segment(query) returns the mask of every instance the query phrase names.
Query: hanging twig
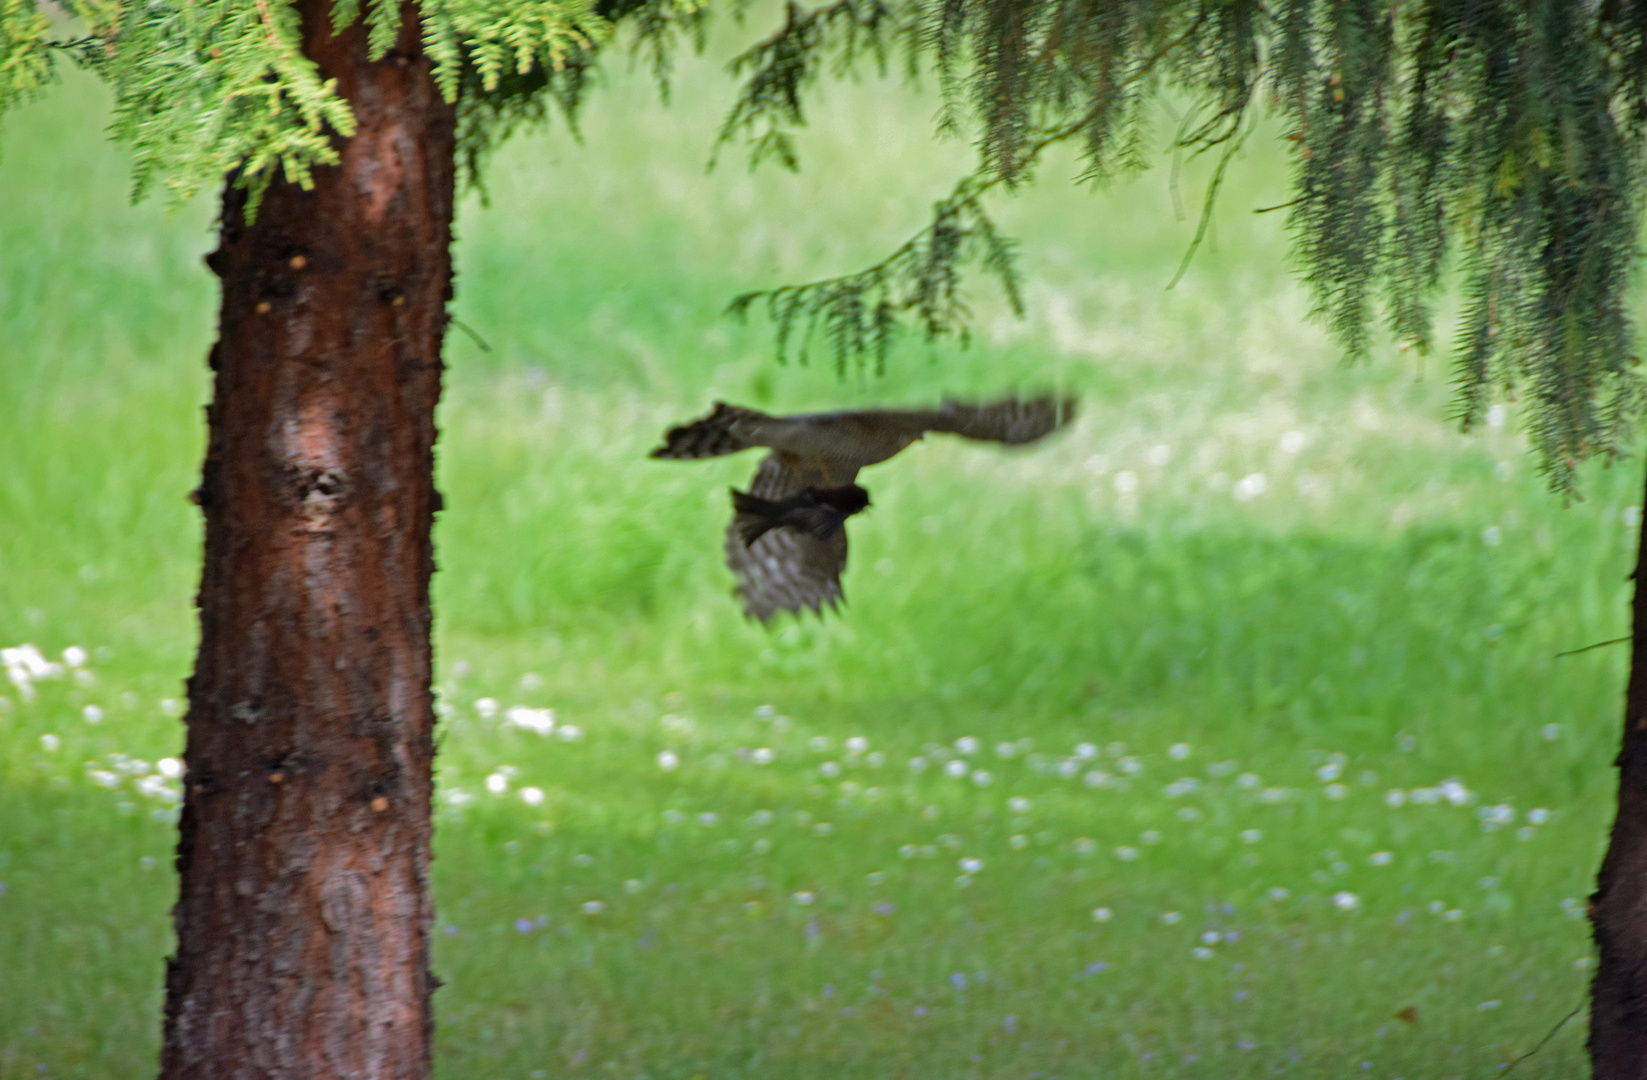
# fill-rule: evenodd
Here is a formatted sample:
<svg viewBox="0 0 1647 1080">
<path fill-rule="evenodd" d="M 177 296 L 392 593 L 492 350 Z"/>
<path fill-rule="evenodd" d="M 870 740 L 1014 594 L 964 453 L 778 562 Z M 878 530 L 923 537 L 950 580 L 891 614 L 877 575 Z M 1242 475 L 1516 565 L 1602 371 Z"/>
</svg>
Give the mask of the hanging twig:
<svg viewBox="0 0 1647 1080">
<path fill-rule="evenodd" d="M 459 319 L 454 316 L 448 315 L 449 323 L 467 335 L 483 352 L 490 353 L 493 349 L 475 330 Z"/>
<path fill-rule="evenodd" d="M 1584 647 L 1555 654 L 1555 658 L 1574 655 L 1610 645 L 1626 642 L 1633 640 L 1634 635 L 1628 635 L 1623 637 L 1595 643 Z"/>
<path fill-rule="evenodd" d="M 1585 1008 L 1585 1000 L 1581 999 L 1580 1003 L 1570 1012 L 1555 1024 L 1539 1043 L 1530 1050 L 1516 1058 L 1498 1073 L 1499 1078 L 1505 1076 L 1521 1063 L 1538 1053 L 1559 1031 L 1565 1024 L 1579 1014 Z"/>
</svg>

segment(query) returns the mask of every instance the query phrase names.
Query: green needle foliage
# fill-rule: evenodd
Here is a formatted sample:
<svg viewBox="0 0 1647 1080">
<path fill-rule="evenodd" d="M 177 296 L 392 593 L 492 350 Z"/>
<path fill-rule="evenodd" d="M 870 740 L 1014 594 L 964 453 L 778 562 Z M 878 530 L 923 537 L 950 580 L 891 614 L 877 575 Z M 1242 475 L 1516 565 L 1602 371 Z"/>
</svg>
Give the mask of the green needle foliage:
<svg viewBox="0 0 1647 1080">
<path fill-rule="evenodd" d="M 791 132 L 806 121 L 805 93 L 821 77 L 847 75 L 863 63 L 933 69 L 947 96 L 940 128 L 976 138 L 978 168 L 935 204 L 930 224 L 882 262 L 853 274 L 739 296 L 735 313 L 761 303 L 777 324 L 780 355 L 821 333 L 840 367 L 869 355 L 882 365 L 898 331 L 913 324 L 931 338 L 968 335 L 964 277 L 969 266 L 996 278 L 1019 305 L 1013 245 L 992 222 L 985 198 L 1029 181 L 1049 147 L 1077 145 L 1091 182 L 1142 166 L 1160 96 L 1193 102 L 1171 137 L 1176 153 L 1217 155 L 1196 245 L 1204 234 L 1226 165 L 1265 111 L 1282 119 L 1294 150 L 1295 197 L 1288 206 L 1299 267 L 1315 293 L 1316 311 L 1351 358 L 1362 357 L 1380 320 L 1404 345 L 1434 347 L 1433 303 L 1450 266 L 1462 273 L 1466 302 L 1457 340 L 1457 418 L 1469 428 L 1494 393 L 1527 395 L 1534 443 L 1555 490 L 1573 493 L 1578 461 L 1620 454 L 1644 397 L 1624 304 L 1634 261 L 1647 109 L 1647 15 L 1638 4 L 1524 0 L 837 0 L 812 9 L 789 4 L 779 29 L 733 62 L 744 89 L 723 127 L 722 142 L 747 141 L 753 159 L 799 165 Z M 116 91 L 115 136 L 133 149 L 139 195 L 158 179 L 180 200 L 231 175 L 256 198 L 276 174 L 305 185 L 314 166 L 336 161 L 334 138 L 353 130 L 349 108 L 302 54 L 295 12 L 285 0 L 68 0 L 84 36 L 59 40 L 33 0 L 0 0 L 0 113 L 50 80 L 54 56 L 65 53 L 101 74 Z M 393 44 L 404 12 L 417 14 L 443 92 L 459 105 L 459 156 L 471 183 L 486 152 L 519 127 L 544 121 L 552 103 L 573 116 L 593 62 L 619 22 L 629 22 L 665 81 L 673 42 L 702 29 L 700 0 L 428 0 L 418 8 L 338 0 L 335 25 L 366 19 L 379 56 Z"/>
<path fill-rule="evenodd" d="M 1463 274 L 1466 305 L 1456 347 L 1458 420 L 1474 425 L 1492 393 L 1526 394 L 1535 446 L 1555 490 L 1574 492 L 1576 463 L 1592 455 L 1618 456 L 1644 397 L 1624 304 L 1633 266 L 1647 100 L 1647 11 L 1627 3 L 1577 4 L 1561 0 L 1183 0 L 840 0 L 810 11 L 791 7 L 783 28 L 738 59 L 749 80 L 722 137 L 749 141 L 754 159 L 795 163 L 789 132 L 804 122 L 804 92 L 822 74 L 902 51 L 911 67 L 928 59 L 948 96 L 943 127 L 975 137 L 979 168 L 936 207 L 927 229 L 886 260 L 855 275 L 739 296 L 734 311 L 762 302 L 779 327 L 780 346 L 824 332 L 841 366 L 870 352 L 881 362 L 897 328 L 914 322 L 928 337 L 965 336 L 966 310 L 957 285 L 969 262 L 999 279 L 1016 304 L 1012 251 L 989 220 L 982 195 L 1029 181 L 1048 147 L 1078 145 L 1090 181 L 1142 166 L 1156 98 L 1167 92 L 1194 102 L 1172 138 L 1176 153 L 1216 153 L 1198 244 L 1227 164 L 1264 111 L 1283 119 L 1294 153 L 1295 198 L 1288 204 L 1298 264 L 1314 293 L 1316 312 L 1352 359 L 1365 355 L 1379 319 L 1403 344 L 1427 351 L 1434 345 L 1432 305 L 1449 265 Z"/>
<path fill-rule="evenodd" d="M 232 176 L 250 192 L 251 211 L 277 172 L 290 182 L 309 187 L 313 167 L 338 162 L 334 138 L 353 134 L 354 120 L 348 105 L 302 52 L 298 12 L 286 0 L 168 0 L 126 4 L 116 0 L 70 0 L 65 6 L 84 32 L 79 38 L 54 38 L 52 25 L 31 0 L 0 0 L 0 110 L 38 92 L 52 78 L 54 57 L 65 53 L 107 80 L 116 97 L 112 134 L 134 154 L 134 194 L 140 198 L 158 178 L 180 203 Z M 573 109 L 594 56 L 618 20 L 629 16 L 661 58 L 677 30 L 693 25 L 700 14 L 696 0 L 426 0 L 419 7 L 337 0 L 331 11 L 336 30 L 366 19 L 374 58 L 393 47 L 405 12 L 419 16 L 426 49 L 436 62 L 435 76 L 447 100 L 460 103 L 463 160 L 473 181 L 482 153 L 524 121 L 542 120 L 544 94 Z"/>
</svg>

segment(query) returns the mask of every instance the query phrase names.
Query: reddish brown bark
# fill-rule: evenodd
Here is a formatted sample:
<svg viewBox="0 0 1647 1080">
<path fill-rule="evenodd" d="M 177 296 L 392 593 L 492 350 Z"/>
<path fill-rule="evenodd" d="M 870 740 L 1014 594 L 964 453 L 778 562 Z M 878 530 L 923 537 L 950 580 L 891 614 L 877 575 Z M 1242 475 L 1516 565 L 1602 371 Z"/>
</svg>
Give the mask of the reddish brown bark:
<svg viewBox="0 0 1647 1080">
<path fill-rule="evenodd" d="M 1647 1080 L 1647 587 L 1647 528 L 1643 529 L 1634 579 L 1632 666 L 1627 688 L 1622 746 L 1616 762 L 1619 769 L 1618 811 L 1589 911 L 1599 960 L 1592 991 L 1589 1049 L 1596 1080 Z"/>
<path fill-rule="evenodd" d="M 312 191 L 277 181 L 250 224 L 239 191 L 226 193 L 219 249 L 207 260 L 221 280 L 222 298 L 208 451 L 198 498 L 205 515 L 205 566 L 199 597 L 201 644 L 189 691 L 186 788 L 178 858 L 177 953 L 168 966 L 162 1076 L 167 1080 L 235 1078 L 417 1078 L 429 1075 L 432 979 L 428 970 L 432 701 L 429 591 L 432 517 L 439 504 L 432 473 L 453 206 L 454 114 L 436 90 L 411 6 L 397 48 L 373 63 L 360 25 L 333 37 L 325 0 L 300 0 L 306 52 L 352 104 L 360 128 L 341 148 L 342 164 L 317 170 Z"/>
</svg>

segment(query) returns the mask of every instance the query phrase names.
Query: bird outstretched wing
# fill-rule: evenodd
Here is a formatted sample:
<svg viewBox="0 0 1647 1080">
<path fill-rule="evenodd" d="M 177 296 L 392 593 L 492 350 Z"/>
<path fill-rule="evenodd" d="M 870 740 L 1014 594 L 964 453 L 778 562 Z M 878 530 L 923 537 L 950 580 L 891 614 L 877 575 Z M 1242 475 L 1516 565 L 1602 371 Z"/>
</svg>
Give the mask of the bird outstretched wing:
<svg viewBox="0 0 1647 1080">
<path fill-rule="evenodd" d="M 840 576 L 846 567 L 848 548 L 845 528 L 836 530 L 826 541 L 794 528 L 774 528 L 761 534 L 750 544 L 743 538 L 758 521 L 751 515 L 735 513 L 726 531 L 725 550 L 728 565 L 738 580 L 737 590 L 747 614 L 765 622 L 782 609 L 796 613 L 806 608 L 820 614 L 825 604 L 834 609 L 842 599 Z M 751 484 L 751 495 L 776 502 L 823 483 L 822 472 L 784 452 L 774 452 L 762 461 Z"/>
<path fill-rule="evenodd" d="M 1070 423 L 1075 413 L 1075 399 L 1048 395 L 1028 400 L 1008 398 L 977 405 L 946 399 L 938 408 L 921 410 L 856 410 L 776 416 L 719 402 L 706 417 L 670 429 L 652 457 L 687 460 L 726 455 L 757 446 L 773 451 L 760 463 L 749 494 L 776 503 L 804 492 L 841 491 L 855 485 L 858 470 L 891 458 L 930 431 L 953 434 L 968 439 L 1018 445 L 1035 441 Z M 770 524 L 758 516 L 737 509 L 727 531 L 726 554 L 747 614 L 766 621 L 780 609 L 798 613 L 805 607 L 820 613 L 825 603 L 834 608 L 842 598 L 840 579 L 848 555 L 844 526 L 822 539 L 803 528 Z"/>
</svg>

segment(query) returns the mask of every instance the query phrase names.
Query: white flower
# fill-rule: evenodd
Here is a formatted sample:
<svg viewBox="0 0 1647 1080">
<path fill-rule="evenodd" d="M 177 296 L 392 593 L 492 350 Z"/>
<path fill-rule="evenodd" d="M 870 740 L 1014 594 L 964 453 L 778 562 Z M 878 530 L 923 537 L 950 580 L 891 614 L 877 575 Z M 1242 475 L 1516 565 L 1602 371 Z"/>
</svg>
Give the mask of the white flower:
<svg viewBox="0 0 1647 1080">
<path fill-rule="evenodd" d="M 922 772 L 927 768 L 928 762 L 924 757 L 917 756 L 911 759 L 908 764 L 910 771 L 917 773 Z"/>
<path fill-rule="evenodd" d="M 1213 930 L 1209 930 L 1203 932 L 1200 936 L 1201 943 L 1209 945 L 1216 944 L 1222 939 L 1222 935 L 1217 931 Z"/>
<path fill-rule="evenodd" d="M 1541 825 L 1549 821 L 1551 814 L 1547 809 L 1539 808 L 1535 808 L 1527 812 L 1527 820 L 1530 824 L 1537 825 Z"/>
<path fill-rule="evenodd" d="M 905 843 L 898 848 L 899 856 L 906 859 L 914 858 L 918 850 L 915 845 Z"/>
<path fill-rule="evenodd" d="M 700 825 L 704 827 L 711 827 L 717 824 L 719 819 L 717 812 L 708 811 L 698 813 L 697 818 Z"/>
<path fill-rule="evenodd" d="M 1199 780 L 1186 777 L 1177 780 L 1165 786 L 1163 790 L 1166 795 L 1171 798 L 1177 798 L 1194 792 L 1199 789 Z"/>
<path fill-rule="evenodd" d="M 1139 854 L 1138 849 L 1131 846 L 1122 845 L 1115 848 L 1113 853 L 1116 858 L 1122 861 L 1131 861 L 1137 858 Z"/>
<path fill-rule="evenodd" d="M 1000 742 L 995 749 L 998 757 L 1004 759 L 1011 759 L 1017 752 L 1017 745 L 1012 742 Z"/>
<path fill-rule="evenodd" d="M 989 771 L 979 769 L 973 772 L 971 778 L 973 783 L 977 786 L 982 787 L 987 786 L 992 783 L 993 777 Z"/>
<path fill-rule="evenodd" d="M 1235 482 L 1232 489 L 1232 497 L 1239 502 L 1246 502 L 1264 493 L 1268 487 L 1267 477 L 1262 473 L 1251 473 Z"/>
<path fill-rule="evenodd" d="M 500 772 L 494 772 L 487 776 L 485 783 L 488 790 L 494 794 L 502 794 L 507 790 L 509 781 L 507 776 Z"/>
<path fill-rule="evenodd" d="M 1407 798 L 1406 793 L 1400 789 L 1391 789 L 1386 792 L 1385 799 L 1386 804 L 1393 808 L 1401 807 L 1406 802 Z"/>
<path fill-rule="evenodd" d="M 161 774 L 170 779 L 175 779 L 181 776 L 183 772 L 183 763 L 177 758 L 168 757 L 158 760 L 156 767 Z"/>
<path fill-rule="evenodd" d="M 64 663 L 71 668 L 79 668 L 87 662 L 88 655 L 85 649 L 75 644 L 65 648 L 62 654 Z"/>
<path fill-rule="evenodd" d="M 100 706 L 93 704 L 89 704 L 82 709 L 82 716 L 86 723 L 95 725 L 101 723 L 104 717 L 104 711 Z"/>
<path fill-rule="evenodd" d="M 831 761 L 826 761 L 819 766 L 819 773 L 825 777 L 832 778 L 837 776 L 841 773 L 841 768 L 838 763 Z"/>
<path fill-rule="evenodd" d="M 1124 495 L 1130 494 L 1136 491 L 1138 486 L 1138 479 L 1135 473 L 1129 470 L 1124 470 L 1117 473 L 1113 479 L 1113 485 L 1117 493 Z"/>
<path fill-rule="evenodd" d="M 962 871 L 969 875 L 978 873 L 984 866 L 983 860 L 973 857 L 964 857 L 959 860 L 957 864 Z"/>
<path fill-rule="evenodd" d="M 1098 747 L 1094 744 L 1089 742 L 1082 742 L 1075 747 L 1074 752 L 1075 757 L 1084 760 L 1090 760 L 1098 757 L 1100 752 Z"/>
<path fill-rule="evenodd" d="M 1186 743 L 1181 742 L 1172 745 L 1168 751 L 1168 756 L 1174 760 L 1183 760 L 1188 758 L 1193 752 L 1192 747 Z"/>
<path fill-rule="evenodd" d="M 1344 911 L 1354 910 L 1360 906 L 1360 899 L 1355 893 L 1347 891 L 1341 891 L 1334 894 L 1332 898 L 1335 907 Z"/>
<path fill-rule="evenodd" d="M 1090 788 L 1099 788 L 1108 786 L 1112 780 L 1111 774 L 1102 770 L 1091 770 L 1084 775 L 1083 782 Z"/>
<path fill-rule="evenodd" d="M 772 763 L 775 759 L 775 752 L 772 748 L 764 747 L 760 747 L 752 751 L 750 757 L 753 762 L 758 765 L 766 765 Z"/>
<path fill-rule="evenodd" d="M 107 788 L 114 789 L 120 787 L 122 780 L 121 776 L 116 772 L 105 770 L 95 770 L 89 773 L 90 778 L 96 783 Z"/>
<path fill-rule="evenodd" d="M 1171 462 L 1173 454 L 1172 446 L 1165 444 L 1160 444 L 1151 448 L 1147 455 L 1147 460 L 1152 466 L 1163 467 Z"/>
<path fill-rule="evenodd" d="M 1337 780 L 1342 773 L 1343 765 L 1337 761 L 1330 761 L 1316 770 L 1316 776 L 1323 784 Z"/>
<path fill-rule="evenodd" d="M 540 788 L 532 786 L 521 789 L 520 796 L 523 802 L 530 806 L 537 806 L 542 804 L 545 797 L 544 792 Z"/>
<path fill-rule="evenodd" d="M 976 737 L 966 736 L 957 739 L 954 744 L 957 751 L 963 755 L 969 755 L 977 752 L 979 748 L 979 741 Z"/>
<path fill-rule="evenodd" d="M 956 759 L 946 763 L 944 772 L 949 776 L 955 778 L 961 778 L 966 776 L 969 771 L 969 766 L 963 761 Z"/>
<path fill-rule="evenodd" d="M 1029 799 L 1022 797 L 1013 797 L 1008 800 L 1008 807 L 1012 813 L 1019 815 L 1026 815 L 1030 813 L 1032 809 L 1032 804 Z"/>
<path fill-rule="evenodd" d="M 1262 782 L 1261 778 L 1256 774 L 1248 772 L 1240 775 L 1237 779 L 1237 784 L 1244 789 L 1253 789 L 1261 786 Z"/>
<path fill-rule="evenodd" d="M 1328 799 L 1336 801 L 1344 798 L 1349 794 L 1349 789 L 1343 784 L 1334 783 L 1326 785 L 1323 789 L 1323 793 Z"/>
<path fill-rule="evenodd" d="M 1460 806 L 1472 801 L 1472 794 L 1462 782 L 1455 778 L 1449 778 L 1437 787 L 1441 797 L 1455 806 Z"/>
<path fill-rule="evenodd" d="M 673 750 L 664 749 L 657 754 L 656 759 L 659 768 L 665 771 L 672 771 L 679 767 L 680 757 Z"/>
<path fill-rule="evenodd" d="M 1192 949 L 1192 956 L 1197 959 L 1202 960 L 1207 960 L 1212 958 L 1215 954 L 1214 950 L 1201 946 Z"/>
<path fill-rule="evenodd" d="M 811 905 L 816 900 L 817 896 L 816 892 L 808 890 L 796 891 L 791 898 L 797 903 L 801 905 Z"/>
<path fill-rule="evenodd" d="M 1181 921 L 1182 917 L 1181 913 L 1174 911 L 1170 911 L 1163 913 L 1160 917 L 1160 921 L 1164 924 L 1169 925 L 1173 925 Z"/>
<path fill-rule="evenodd" d="M 1143 831 L 1140 835 L 1140 841 L 1145 844 L 1154 844 L 1159 843 L 1161 839 L 1161 833 L 1157 830 L 1151 829 Z"/>
<path fill-rule="evenodd" d="M 567 724 L 560 726 L 557 732 L 558 736 L 561 740 L 569 742 L 576 741 L 582 738 L 584 732 L 579 726 Z"/>
<path fill-rule="evenodd" d="M 512 726 L 532 731 L 545 736 L 554 732 L 556 726 L 554 710 L 546 708 L 540 709 L 517 705 L 510 708 L 505 715 L 504 726 Z"/>
<path fill-rule="evenodd" d="M 490 719 L 496 715 L 500 704 L 495 699 L 488 697 L 483 697 L 475 701 L 474 706 L 478 715 L 484 719 Z"/>
<path fill-rule="evenodd" d="M 1093 909 L 1091 913 L 1092 919 L 1096 922 L 1108 922 L 1113 916 L 1113 912 L 1108 907 L 1098 907 Z"/>
<path fill-rule="evenodd" d="M 1487 546 L 1498 546 L 1502 540 L 1502 533 L 1500 527 L 1496 525 L 1490 525 L 1483 529 L 1481 535 L 1482 543 Z"/>
<path fill-rule="evenodd" d="M 855 736 L 847 739 L 845 745 L 847 752 L 853 754 L 861 754 L 868 750 L 869 741 L 866 737 L 860 736 Z"/>
<path fill-rule="evenodd" d="M 1289 431 L 1282 435 L 1278 445 L 1281 451 L 1288 454 L 1295 454 L 1301 451 L 1307 442 L 1306 437 L 1303 433 L 1296 431 Z"/>
<path fill-rule="evenodd" d="M 583 903 L 581 907 L 583 913 L 592 915 L 601 913 L 604 909 L 604 902 L 597 900 L 591 900 Z"/>
<path fill-rule="evenodd" d="M 1377 866 L 1385 866 L 1391 864 L 1393 860 L 1393 853 L 1386 851 L 1379 851 L 1370 855 L 1368 860 L 1370 865 Z"/>
<path fill-rule="evenodd" d="M 1143 768 L 1143 764 L 1137 757 L 1131 756 L 1123 756 L 1119 758 L 1118 765 L 1122 772 L 1131 775 L 1141 772 Z"/>
</svg>

